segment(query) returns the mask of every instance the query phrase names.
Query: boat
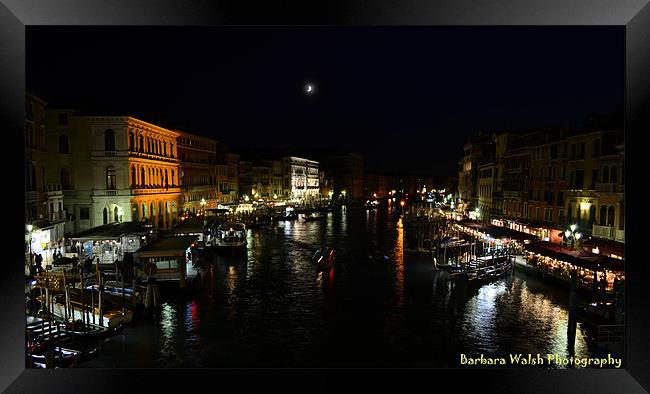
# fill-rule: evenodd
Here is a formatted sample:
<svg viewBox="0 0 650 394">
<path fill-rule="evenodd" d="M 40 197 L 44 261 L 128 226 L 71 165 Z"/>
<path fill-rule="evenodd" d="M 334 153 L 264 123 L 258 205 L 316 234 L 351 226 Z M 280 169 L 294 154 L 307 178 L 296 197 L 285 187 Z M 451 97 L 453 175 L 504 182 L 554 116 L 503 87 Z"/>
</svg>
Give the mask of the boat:
<svg viewBox="0 0 650 394">
<path fill-rule="evenodd" d="M 84 325 L 83 321 L 76 321 L 74 326 L 70 323 L 66 324 L 65 331 L 70 334 L 71 334 L 74 339 L 86 342 L 104 340 L 122 333 L 124 327 L 124 323 L 120 321 L 117 325 L 110 327 L 106 327 L 90 324 Z"/>
<path fill-rule="evenodd" d="M 313 261 L 317 264 L 317 268 L 320 270 L 331 268 L 335 259 L 336 255 L 335 250 L 330 247 L 320 247 L 315 253 L 312 257 L 312 261 Z"/>
<path fill-rule="evenodd" d="M 55 346 L 49 349 L 47 346 L 39 344 L 30 348 L 29 351 L 33 368 L 70 368 L 82 361 L 83 356 L 83 352 L 76 350 Z M 48 357 L 47 353 L 50 353 L 51 362 L 48 362 Z"/>
<path fill-rule="evenodd" d="M 578 310 L 578 317 L 583 320 L 603 325 L 610 324 L 615 324 L 616 316 L 616 305 L 612 302 L 593 302 Z"/>
<path fill-rule="evenodd" d="M 318 221 L 326 219 L 326 216 L 324 215 L 318 215 L 316 216 L 308 216 L 304 217 L 304 221 L 307 222 Z"/>
<path fill-rule="evenodd" d="M 108 328 L 116 327 L 121 323 L 127 323 L 133 320 L 133 311 L 124 307 L 129 301 L 122 297 L 109 294 L 103 294 L 102 299 L 101 323 L 100 320 L 100 312 L 98 306 L 99 292 L 91 290 L 85 290 L 82 297 L 80 289 L 75 289 L 71 288 L 69 291 L 69 302 L 73 306 L 72 311 L 66 307 L 66 297 L 62 294 L 58 294 L 54 296 L 54 301 L 52 304 L 52 310 L 55 317 L 59 319 L 72 318 L 76 320 L 83 320 L 85 315 L 89 319 L 96 324 Z"/>
<path fill-rule="evenodd" d="M 371 262 L 380 263 L 389 262 L 391 261 L 389 257 L 385 255 L 379 254 L 370 254 L 372 255 L 368 255 L 368 260 Z"/>
<path fill-rule="evenodd" d="M 272 217 L 273 221 L 291 221 L 296 220 L 298 219 L 298 215 L 292 212 L 285 215 L 277 215 Z"/>
<path fill-rule="evenodd" d="M 453 279 L 466 281 L 470 283 L 479 284 L 485 283 L 502 277 L 512 270 L 512 262 L 509 256 L 487 256 L 485 257 L 480 257 L 473 261 L 467 264 L 459 266 L 453 266 L 446 264 L 439 264 L 438 267 L 448 272 Z"/>
<path fill-rule="evenodd" d="M 242 223 L 225 223 L 218 226 L 214 239 L 214 246 L 219 249 L 232 249 L 245 248 L 247 244 L 246 237 L 246 226 Z"/>
<path fill-rule="evenodd" d="M 123 286 L 122 283 L 115 281 L 108 281 L 104 283 L 104 293 L 119 297 L 124 296 L 130 297 L 133 293 L 132 286 Z M 99 286 L 96 282 L 92 281 L 87 281 L 86 290 L 90 290 L 99 291 Z M 137 289 L 135 294 L 136 298 L 139 294 Z"/>
<path fill-rule="evenodd" d="M 374 200 L 372 201 L 368 200 L 364 205 L 365 209 L 375 209 L 379 207 L 379 202 L 378 200 Z"/>
</svg>

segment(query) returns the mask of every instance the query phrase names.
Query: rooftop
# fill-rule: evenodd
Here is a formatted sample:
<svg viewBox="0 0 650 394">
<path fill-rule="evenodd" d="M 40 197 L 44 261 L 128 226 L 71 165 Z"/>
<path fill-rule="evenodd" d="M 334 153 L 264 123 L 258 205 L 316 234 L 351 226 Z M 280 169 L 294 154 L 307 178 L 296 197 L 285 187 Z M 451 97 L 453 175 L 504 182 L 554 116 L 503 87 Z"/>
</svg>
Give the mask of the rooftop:
<svg viewBox="0 0 650 394">
<path fill-rule="evenodd" d="M 170 237 L 162 237 L 155 240 L 137 250 L 135 254 L 162 252 L 180 252 L 184 251 L 192 245 L 197 240 L 198 236 L 172 236 Z"/>
</svg>

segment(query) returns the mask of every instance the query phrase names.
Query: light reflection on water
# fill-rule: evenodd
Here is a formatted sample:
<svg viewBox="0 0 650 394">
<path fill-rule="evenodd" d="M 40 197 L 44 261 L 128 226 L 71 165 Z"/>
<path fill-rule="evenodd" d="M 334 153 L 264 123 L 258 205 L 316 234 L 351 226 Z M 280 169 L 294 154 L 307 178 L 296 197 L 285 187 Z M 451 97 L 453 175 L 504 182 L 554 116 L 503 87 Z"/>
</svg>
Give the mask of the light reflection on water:
<svg viewBox="0 0 650 394">
<path fill-rule="evenodd" d="M 431 260 L 425 256 L 405 255 L 403 229 L 398 223 L 399 218 L 384 209 L 370 211 L 350 207 L 331 214 L 323 222 L 286 221 L 247 231 L 248 249 L 241 255 L 221 255 L 201 273 L 202 281 L 198 295 L 184 298 L 166 295 L 158 317 L 153 321 L 141 321 L 126 330 L 125 346 L 109 346 L 90 366 L 114 366 L 117 358 L 121 367 L 257 367 L 316 366 L 458 367 L 459 353 L 494 355 L 513 353 L 556 353 L 567 355 L 568 294 L 519 273 L 475 289 L 455 285 L 444 273 L 433 271 Z M 315 249 L 323 245 L 335 247 L 337 256 L 333 269 L 320 272 L 311 259 Z M 591 355 L 588 337 L 580 327 L 576 334 L 575 352 L 578 357 Z M 370 253 L 386 255 L 391 261 L 368 261 Z"/>
</svg>

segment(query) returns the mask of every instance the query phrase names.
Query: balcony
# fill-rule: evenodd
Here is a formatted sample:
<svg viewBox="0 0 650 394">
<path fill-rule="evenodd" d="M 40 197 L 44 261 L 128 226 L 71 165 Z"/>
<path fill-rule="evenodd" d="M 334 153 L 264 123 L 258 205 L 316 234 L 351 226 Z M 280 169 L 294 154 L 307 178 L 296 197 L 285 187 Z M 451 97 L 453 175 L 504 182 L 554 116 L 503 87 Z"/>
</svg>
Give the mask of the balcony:
<svg viewBox="0 0 650 394">
<path fill-rule="evenodd" d="M 503 194 L 503 198 L 516 198 L 520 197 L 520 192 L 516 191 L 504 191 Z"/>
<path fill-rule="evenodd" d="M 67 219 L 67 211 L 65 210 L 61 210 L 63 211 L 55 212 L 51 212 L 49 216 L 49 219 L 54 222 L 55 221 L 62 221 Z"/>
<path fill-rule="evenodd" d="M 60 184 L 48 184 L 47 187 L 47 194 L 48 198 L 60 196 L 63 196 L 63 192 Z"/>
<path fill-rule="evenodd" d="M 614 183 L 596 183 L 595 186 L 595 190 L 598 192 L 612 193 L 616 191 L 618 186 Z"/>
<path fill-rule="evenodd" d="M 625 230 L 616 230 L 616 237 L 615 239 L 616 241 L 624 243 L 625 241 Z"/>
<path fill-rule="evenodd" d="M 615 233 L 614 228 L 610 226 L 602 226 L 594 224 L 592 230 L 592 236 L 611 240 L 614 239 Z"/>
<path fill-rule="evenodd" d="M 180 187 L 176 186 L 167 188 L 131 188 L 131 195 L 139 195 L 158 194 L 177 193 L 181 193 Z"/>
<path fill-rule="evenodd" d="M 128 154 L 127 156 L 140 158 L 153 160 L 164 161 L 175 163 L 179 163 L 179 159 L 172 156 L 166 156 L 149 153 L 134 151 L 125 151 L 125 155 Z"/>
</svg>

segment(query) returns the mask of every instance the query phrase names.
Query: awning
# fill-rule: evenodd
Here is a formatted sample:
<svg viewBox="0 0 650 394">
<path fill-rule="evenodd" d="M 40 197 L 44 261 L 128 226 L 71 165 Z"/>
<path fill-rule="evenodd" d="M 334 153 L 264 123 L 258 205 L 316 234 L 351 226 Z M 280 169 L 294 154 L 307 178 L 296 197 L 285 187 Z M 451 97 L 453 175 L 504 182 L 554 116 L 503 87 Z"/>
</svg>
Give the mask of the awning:
<svg viewBox="0 0 650 394">
<path fill-rule="evenodd" d="M 624 260 L 614 259 L 610 257 L 598 254 L 592 253 L 583 249 L 575 250 L 570 249 L 557 244 L 543 241 L 538 241 L 524 246 L 524 249 L 530 252 L 592 270 L 601 270 L 605 269 L 617 271 L 624 271 Z"/>
<path fill-rule="evenodd" d="M 118 223 L 112 223 L 92 228 L 81 232 L 70 238 L 79 241 L 88 240 L 118 240 L 123 236 L 129 234 L 146 234 L 153 230 L 153 226 L 151 225 L 140 222 L 122 222 Z"/>
</svg>

